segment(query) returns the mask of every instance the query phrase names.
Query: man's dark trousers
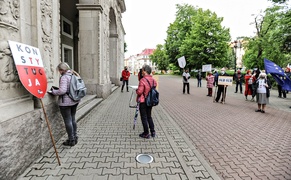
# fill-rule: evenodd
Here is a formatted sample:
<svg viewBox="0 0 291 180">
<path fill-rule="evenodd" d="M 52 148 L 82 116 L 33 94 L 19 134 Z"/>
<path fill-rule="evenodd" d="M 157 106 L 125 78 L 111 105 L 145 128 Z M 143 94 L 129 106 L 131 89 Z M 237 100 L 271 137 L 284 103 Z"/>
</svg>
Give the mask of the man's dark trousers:
<svg viewBox="0 0 291 180">
<path fill-rule="evenodd" d="M 183 83 L 183 95 L 185 92 L 185 88 L 187 85 L 187 92 L 189 95 L 189 83 Z"/>
</svg>

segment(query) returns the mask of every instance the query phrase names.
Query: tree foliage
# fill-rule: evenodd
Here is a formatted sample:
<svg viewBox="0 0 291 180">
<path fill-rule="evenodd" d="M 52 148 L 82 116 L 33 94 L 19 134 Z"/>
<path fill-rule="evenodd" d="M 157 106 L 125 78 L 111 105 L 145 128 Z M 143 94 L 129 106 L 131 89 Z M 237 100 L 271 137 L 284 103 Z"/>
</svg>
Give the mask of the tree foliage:
<svg viewBox="0 0 291 180">
<path fill-rule="evenodd" d="M 183 42 L 186 36 L 186 35 L 190 30 L 192 25 L 190 20 L 193 15 L 194 17 L 196 13 L 196 9 L 192 6 L 187 4 L 185 5 L 181 5 L 177 4 L 176 7 L 177 11 L 176 14 L 176 18 L 174 22 L 169 25 L 167 32 L 167 36 L 165 45 L 165 49 L 171 63 L 176 64 L 178 67 L 177 59 L 182 56 L 182 55 L 179 49 Z"/>
<path fill-rule="evenodd" d="M 204 11 L 198 8 L 196 16 L 193 16 L 190 21 L 192 25 L 190 30 L 187 34 L 180 48 L 181 53 L 185 56 L 188 61 L 188 67 L 193 68 L 199 69 L 205 64 L 212 64 L 212 66 L 223 66 L 227 65 L 229 61 L 228 62 L 227 56 L 230 38 L 229 30 L 221 26 L 222 18 L 217 17 L 216 13 L 214 13 L 209 10 Z"/>
<path fill-rule="evenodd" d="M 182 56 L 186 56 L 187 66 L 190 69 L 194 68 L 199 69 L 205 64 L 211 64 L 214 66 L 223 66 L 229 64 L 228 53 L 229 49 L 228 43 L 230 39 L 229 29 L 222 27 L 221 23 L 224 18 L 220 18 L 214 13 L 209 10 L 204 11 L 200 8 L 196 8 L 190 5 L 177 5 L 176 19 L 168 28 L 167 33 L 167 37 L 166 41 L 165 46 L 166 53 L 170 59 L 170 62 L 178 66 L 177 59 Z"/>
<path fill-rule="evenodd" d="M 157 64 L 159 70 L 162 70 L 167 71 L 169 66 L 169 59 L 167 55 L 163 45 L 159 44 L 156 47 L 156 48 L 152 55 L 150 55 L 150 59 Z"/>
<path fill-rule="evenodd" d="M 285 3 L 289 1 L 290 0 L 268 0 L 273 2 L 276 3 Z"/>
<path fill-rule="evenodd" d="M 261 69 L 265 68 L 264 67 L 263 60 L 265 58 L 269 59 L 279 65 L 284 66 L 290 61 L 289 48 L 291 48 L 288 43 L 291 42 L 291 13 L 289 9 L 283 6 L 276 6 L 266 9 L 264 13 L 257 15 L 254 20 L 254 24 L 256 28 L 256 36 L 252 38 L 247 39 L 248 43 L 246 47 L 247 50 L 243 58 L 244 64 L 247 68 L 252 68 L 257 67 Z"/>
</svg>

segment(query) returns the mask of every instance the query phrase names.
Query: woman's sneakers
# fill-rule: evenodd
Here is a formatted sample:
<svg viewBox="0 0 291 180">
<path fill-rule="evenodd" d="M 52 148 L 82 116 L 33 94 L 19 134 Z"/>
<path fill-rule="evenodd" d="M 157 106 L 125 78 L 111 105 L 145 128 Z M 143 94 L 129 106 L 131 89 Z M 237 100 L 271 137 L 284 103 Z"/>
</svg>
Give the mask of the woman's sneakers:
<svg viewBox="0 0 291 180">
<path fill-rule="evenodd" d="M 63 142 L 63 145 L 66 146 L 75 146 L 76 142 L 75 144 L 75 140 L 65 140 L 67 141 Z"/>
<path fill-rule="evenodd" d="M 154 130 L 153 132 L 151 132 L 152 139 L 153 138 L 157 137 L 156 136 L 156 134 Z"/>
<path fill-rule="evenodd" d="M 152 134 L 147 133 L 143 133 L 139 134 L 139 138 L 140 137 L 148 139 L 151 137 L 154 138 L 156 137 L 156 132 L 154 131 L 152 132 L 150 133 Z"/>
<path fill-rule="evenodd" d="M 150 134 L 148 133 L 149 134 L 143 133 L 142 133 L 138 135 L 140 136 L 138 137 L 149 139 L 150 138 Z"/>
</svg>

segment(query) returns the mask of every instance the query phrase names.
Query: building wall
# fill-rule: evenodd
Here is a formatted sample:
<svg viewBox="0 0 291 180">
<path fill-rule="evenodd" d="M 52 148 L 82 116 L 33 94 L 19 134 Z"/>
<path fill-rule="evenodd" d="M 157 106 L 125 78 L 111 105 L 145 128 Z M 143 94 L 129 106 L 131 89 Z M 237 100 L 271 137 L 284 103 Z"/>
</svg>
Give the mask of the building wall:
<svg viewBox="0 0 291 180">
<path fill-rule="evenodd" d="M 47 95 L 41 100 L 34 97 L 23 87 L 19 79 L 8 43 L 8 40 L 15 41 L 37 47 L 40 50 L 48 82 L 48 89 L 53 85 L 58 86 L 59 80 L 59 74 L 56 70 L 56 66 L 62 61 L 62 44 L 74 46 L 74 50 L 77 55 L 74 59 L 74 65 L 80 73 L 89 89 L 88 94 L 95 95 L 105 98 L 111 93 L 111 82 L 119 78 L 119 72 L 122 68 L 123 64 L 123 56 L 124 32 L 121 20 L 121 15 L 125 10 L 125 6 L 123 0 L 80 0 L 74 7 L 71 13 L 79 12 L 79 21 L 73 21 L 75 27 L 79 27 L 77 33 L 78 41 L 76 42 L 61 35 L 60 20 L 61 20 L 60 1 L 52 0 L 1 0 L 0 5 L 0 97 L 0 179 L 16 179 L 33 161 L 37 159 L 48 150 L 52 146 L 41 102 L 42 101 L 49 120 L 54 138 L 57 142 L 65 133 L 64 124 L 57 105 L 57 97 Z M 113 10 L 116 20 L 116 44 L 113 44 L 115 50 L 109 52 L 109 38 L 110 34 L 109 29 L 110 20 L 109 15 L 110 10 Z M 117 58 L 110 60 L 110 53 L 116 53 L 112 56 Z M 109 68 L 111 64 L 116 64 L 113 69 Z M 64 13 L 63 16 L 70 18 L 71 14 L 68 15 Z"/>
</svg>

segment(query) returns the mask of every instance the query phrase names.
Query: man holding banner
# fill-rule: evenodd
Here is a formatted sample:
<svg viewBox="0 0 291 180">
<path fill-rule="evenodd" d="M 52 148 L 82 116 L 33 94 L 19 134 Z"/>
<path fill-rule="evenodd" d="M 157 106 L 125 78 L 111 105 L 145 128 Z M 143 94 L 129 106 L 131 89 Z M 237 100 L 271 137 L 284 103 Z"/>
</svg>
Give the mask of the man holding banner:
<svg viewBox="0 0 291 180">
<path fill-rule="evenodd" d="M 218 86 L 217 94 L 215 100 L 215 102 L 218 102 L 220 99 L 222 93 L 221 103 L 224 103 L 225 101 L 227 87 L 228 86 L 223 83 L 228 83 L 224 81 L 230 81 L 230 79 L 232 84 L 232 78 L 228 79 L 221 78 L 221 76 L 227 76 L 229 75 L 225 72 L 225 68 L 222 68 L 220 72 L 220 74 L 216 82 L 215 81 L 217 88 Z"/>
</svg>

